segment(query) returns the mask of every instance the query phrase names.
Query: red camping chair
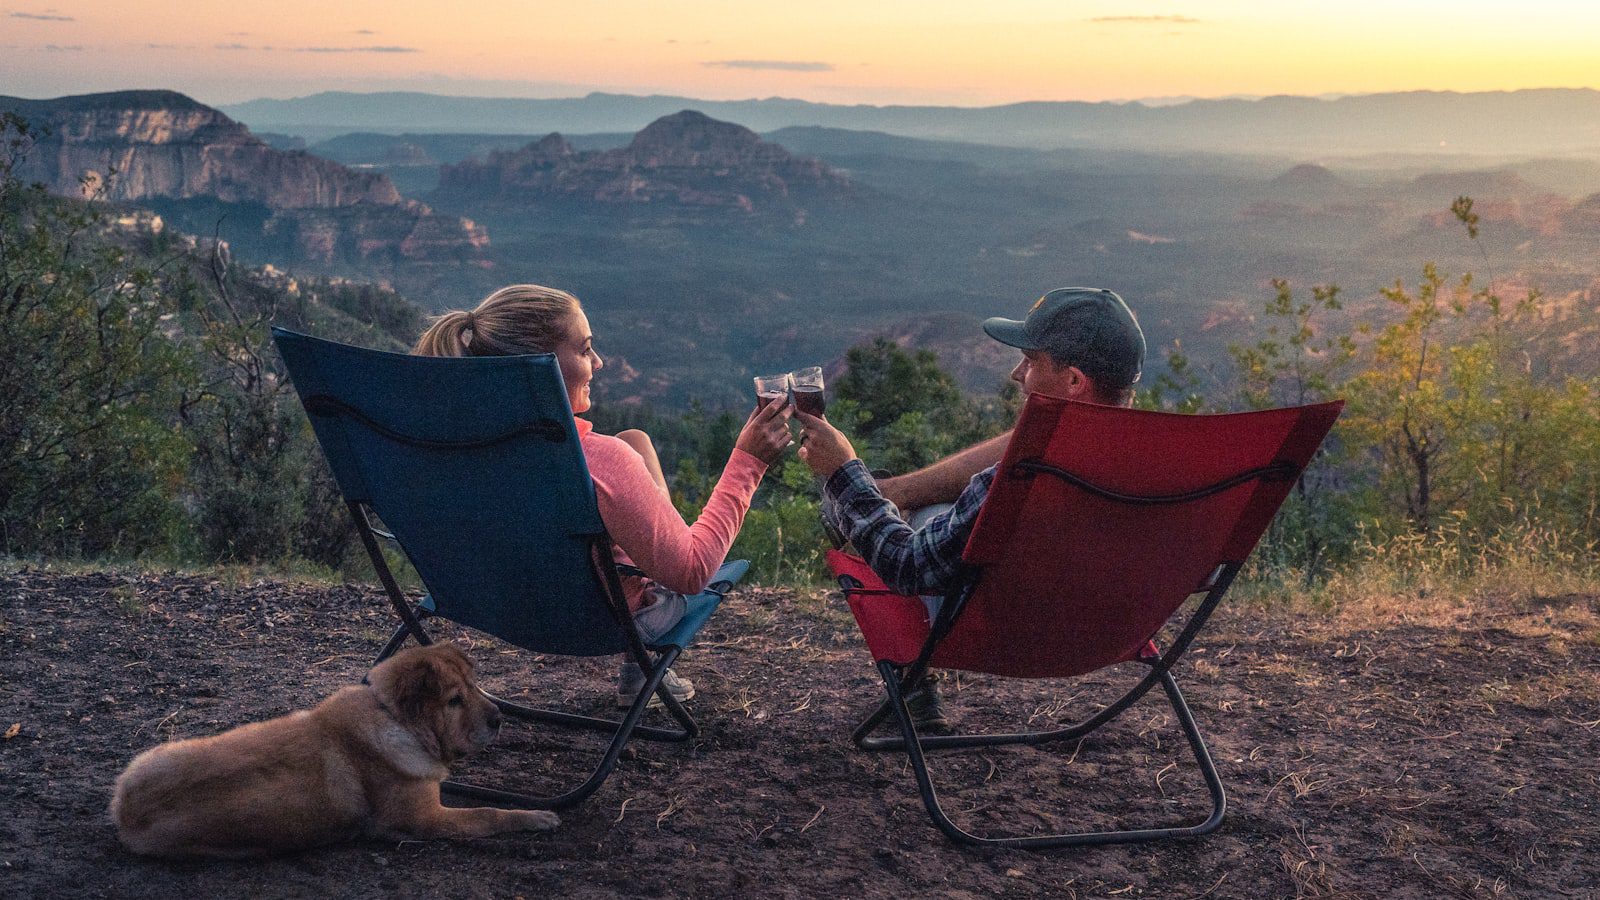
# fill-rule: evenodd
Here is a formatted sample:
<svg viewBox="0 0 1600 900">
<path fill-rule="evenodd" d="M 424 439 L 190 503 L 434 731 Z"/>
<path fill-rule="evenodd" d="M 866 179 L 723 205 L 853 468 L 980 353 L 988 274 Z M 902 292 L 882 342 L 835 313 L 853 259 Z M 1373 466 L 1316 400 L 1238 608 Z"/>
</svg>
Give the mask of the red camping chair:
<svg viewBox="0 0 1600 900">
<path fill-rule="evenodd" d="M 1339 414 L 1343 401 L 1241 414 L 1190 416 L 1078 403 L 1035 395 L 1028 399 L 963 555 L 963 568 L 932 623 L 921 599 L 894 594 L 860 559 L 834 550 L 827 555 L 883 678 L 888 698 L 853 734 L 861 749 L 907 751 L 926 807 L 938 827 L 958 843 L 1031 848 L 1117 843 L 1206 834 L 1220 825 L 1226 801 L 1219 777 L 1171 671 L 1209 617 Z M 941 808 L 924 759 L 925 751 L 1077 740 L 1119 715 L 1159 683 L 1171 703 L 1208 785 L 1214 810 L 1201 824 L 1043 836 L 979 837 L 956 826 Z M 1072 678 L 1130 661 L 1148 670 L 1121 698 L 1073 726 L 1027 733 L 919 736 L 905 706 L 903 693 L 932 667 L 1023 678 Z M 1205 594 L 1167 650 L 1161 653 L 1153 637 L 1193 594 Z M 900 737 L 872 737 L 871 732 L 892 715 L 898 720 Z"/>
</svg>

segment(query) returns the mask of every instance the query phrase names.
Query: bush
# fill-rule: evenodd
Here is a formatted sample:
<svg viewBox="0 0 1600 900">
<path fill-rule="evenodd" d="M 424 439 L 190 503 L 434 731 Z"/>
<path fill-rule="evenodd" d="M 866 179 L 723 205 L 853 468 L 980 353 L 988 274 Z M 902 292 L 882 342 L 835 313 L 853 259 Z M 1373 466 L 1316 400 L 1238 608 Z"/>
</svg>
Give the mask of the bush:
<svg viewBox="0 0 1600 900">
<path fill-rule="evenodd" d="M 94 205 L 48 197 L 41 186 L 22 183 L 13 173 L 34 138 L 26 123 L 9 113 L 0 118 L 0 381 L 0 551 L 8 554 L 131 555 L 167 548 L 180 538 L 183 516 L 177 501 L 189 450 L 185 437 L 172 426 L 178 395 L 192 375 L 191 360 L 165 328 L 176 306 L 149 268 L 134 265 L 123 251 L 97 240 L 104 221 Z"/>
</svg>

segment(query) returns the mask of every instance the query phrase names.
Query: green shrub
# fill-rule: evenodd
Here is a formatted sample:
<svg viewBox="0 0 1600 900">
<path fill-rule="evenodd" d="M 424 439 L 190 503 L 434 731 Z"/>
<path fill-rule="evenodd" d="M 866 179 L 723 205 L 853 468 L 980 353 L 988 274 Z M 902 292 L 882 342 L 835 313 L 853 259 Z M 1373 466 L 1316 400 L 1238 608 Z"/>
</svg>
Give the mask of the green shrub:
<svg viewBox="0 0 1600 900">
<path fill-rule="evenodd" d="M 177 500 L 189 452 L 185 436 L 173 428 L 173 411 L 192 372 L 190 359 L 165 326 L 176 306 L 149 268 L 133 264 L 125 252 L 98 239 L 105 222 L 95 205 L 48 197 L 40 186 L 25 184 L 12 174 L 33 140 L 25 121 L 6 113 L 0 123 L 0 399 L 0 553 L 36 555 L 133 555 L 171 546 L 179 539 L 184 520 Z"/>
</svg>

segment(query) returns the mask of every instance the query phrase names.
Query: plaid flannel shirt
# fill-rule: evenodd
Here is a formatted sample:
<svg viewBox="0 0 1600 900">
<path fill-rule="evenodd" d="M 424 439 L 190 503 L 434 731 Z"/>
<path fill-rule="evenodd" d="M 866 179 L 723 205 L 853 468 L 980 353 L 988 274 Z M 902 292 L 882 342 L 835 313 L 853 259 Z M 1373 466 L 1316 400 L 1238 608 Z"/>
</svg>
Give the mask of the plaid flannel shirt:
<svg viewBox="0 0 1600 900">
<path fill-rule="evenodd" d="M 902 519 L 894 505 L 882 496 L 875 481 L 861 460 L 852 460 L 834 473 L 823 486 L 825 494 L 834 507 L 837 527 L 890 589 L 905 595 L 942 594 L 958 571 L 964 549 L 998 468 L 993 466 L 975 475 L 956 501 L 953 508 L 929 521 L 921 530 L 914 530 Z"/>
</svg>

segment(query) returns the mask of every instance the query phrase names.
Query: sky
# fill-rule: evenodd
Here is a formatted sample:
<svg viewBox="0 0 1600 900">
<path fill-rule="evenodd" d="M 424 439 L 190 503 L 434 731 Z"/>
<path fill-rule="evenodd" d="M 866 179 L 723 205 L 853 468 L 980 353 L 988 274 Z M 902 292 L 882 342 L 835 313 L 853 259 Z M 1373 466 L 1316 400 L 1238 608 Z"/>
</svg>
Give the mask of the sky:
<svg viewBox="0 0 1600 900">
<path fill-rule="evenodd" d="M 1339 0 L 1176 0 L 1146 3 L 1121 0 L 810 0 L 802 4 L 739 0 L 621 0 L 592 3 L 491 0 L 416 3 L 411 0 L 187 0 L 181 4 L 129 0 L 0 0 L 0 67 L 0 94 L 38 98 L 130 88 L 171 88 L 211 104 L 335 91 L 414 90 L 473 96 L 565 97 L 600 91 L 726 99 L 782 96 L 829 103 L 989 105 L 1031 100 L 1117 100 L 1286 94 L 1323 95 L 1415 90 L 1485 91 L 1545 87 L 1600 87 L 1600 4 L 1582 0 Z"/>
</svg>

